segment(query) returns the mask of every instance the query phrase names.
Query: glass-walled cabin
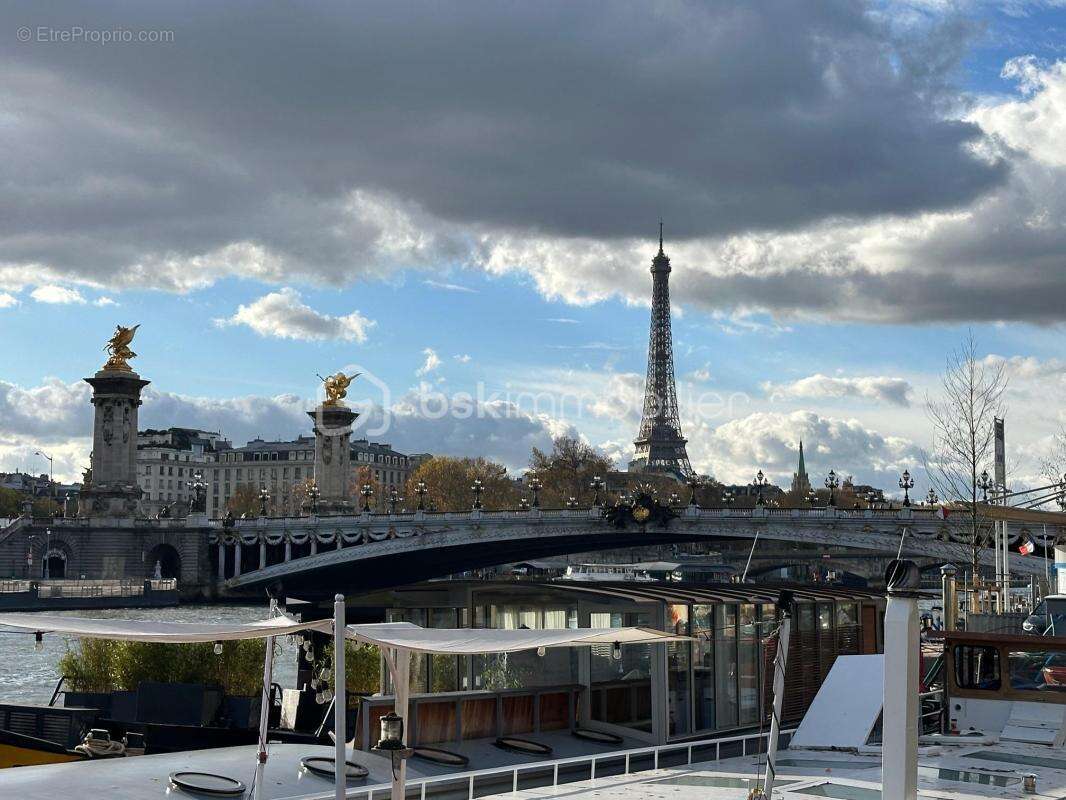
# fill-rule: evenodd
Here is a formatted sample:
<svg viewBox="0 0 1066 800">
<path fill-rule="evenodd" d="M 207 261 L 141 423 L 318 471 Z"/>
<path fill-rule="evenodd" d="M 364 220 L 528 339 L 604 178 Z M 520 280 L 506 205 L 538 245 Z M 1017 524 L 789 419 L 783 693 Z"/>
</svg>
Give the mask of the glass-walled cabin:
<svg viewBox="0 0 1066 800">
<path fill-rule="evenodd" d="M 447 724 L 429 723 L 441 742 L 463 737 L 463 709 L 472 710 L 480 700 L 477 730 L 522 730 L 514 715 L 528 717 L 527 731 L 549 716 L 556 727 L 591 727 L 648 743 L 706 737 L 758 726 L 770 704 L 771 665 L 780 618 L 776 605 L 779 588 L 763 585 L 692 586 L 678 583 L 550 584 L 439 581 L 364 598 L 366 604 L 382 603 L 387 621 L 407 621 L 426 627 L 477 627 L 510 629 L 650 627 L 691 636 L 693 641 L 665 645 L 599 646 L 480 656 L 415 655 L 411 671 L 411 688 L 416 715 L 447 715 Z M 797 602 L 786 681 L 785 721 L 799 721 L 838 655 L 880 652 L 883 599 L 865 591 L 791 586 Z M 490 695 L 502 720 L 487 721 Z M 367 701 L 381 714 L 388 697 Z M 392 694 L 386 675 L 384 694 Z"/>
</svg>

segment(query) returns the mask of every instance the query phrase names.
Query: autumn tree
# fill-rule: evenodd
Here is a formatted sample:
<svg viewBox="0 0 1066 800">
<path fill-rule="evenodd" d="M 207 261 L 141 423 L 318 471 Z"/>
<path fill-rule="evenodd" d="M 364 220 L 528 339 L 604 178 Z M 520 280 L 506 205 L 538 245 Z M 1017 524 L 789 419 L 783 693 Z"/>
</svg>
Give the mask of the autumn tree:
<svg viewBox="0 0 1066 800">
<path fill-rule="evenodd" d="M 1008 384 L 1003 365 L 979 359 L 972 333 L 948 358 L 941 384 L 941 396 L 926 398 L 927 413 L 933 428 L 933 448 L 926 458 L 926 468 L 931 482 L 941 500 L 962 507 L 948 518 L 970 548 L 972 574 L 977 577 L 980 549 L 988 545 L 992 528 L 981 516 L 978 501 L 983 499 L 978 477 L 990 466 L 994 446 L 995 418 L 1003 414 L 1003 397 Z"/>
<path fill-rule="evenodd" d="M 582 506 L 590 506 L 595 498 L 595 491 L 589 486 L 595 476 L 604 479 L 613 466 L 607 457 L 590 445 L 576 438 L 562 436 L 553 439 L 551 453 L 546 453 L 533 447 L 530 465 L 542 483 L 541 504 L 548 507 L 563 507 L 571 496 Z"/>
<path fill-rule="evenodd" d="M 253 517 L 258 516 L 260 508 L 259 492 L 252 484 L 242 483 L 237 485 L 226 505 L 227 511 L 239 518 L 243 516 Z"/>
<path fill-rule="evenodd" d="M 486 509 L 517 508 L 520 492 L 504 466 L 484 458 L 459 458 L 435 456 L 421 464 L 409 477 L 405 487 L 406 506 L 411 509 L 417 505 L 416 488 L 420 480 L 425 482 L 427 492 L 425 501 L 427 508 L 442 511 L 469 511 L 473 503 L 472 485 L 475 479 L 479 479 L 483 485 L 482 502 Z"/>
</svg>

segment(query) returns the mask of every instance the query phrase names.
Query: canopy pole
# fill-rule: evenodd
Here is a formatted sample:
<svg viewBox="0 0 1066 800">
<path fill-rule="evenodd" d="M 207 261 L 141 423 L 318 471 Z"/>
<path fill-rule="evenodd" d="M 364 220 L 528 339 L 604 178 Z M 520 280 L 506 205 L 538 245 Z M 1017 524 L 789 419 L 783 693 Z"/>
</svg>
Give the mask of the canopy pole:
<svg viewBox="0 0 1066 800">
<path fill-rule="evenodd" d="M 338 593 L 335 597 L 334 612 L 334 712 L 335 764 L 335 800 L 344 800 L 346 795 L 346 704 L 345 647 L 345 597 Z"/>
<path fill-rule="evenodd" d="M 408 747 L 409 735 L 409 722 L 407 718 L 410 689 L 410 667 L 411 651 L 394 647 L 382 647 L 385 661 L 391 677 L 394 697 L 394 713 L 403 718 L 403 729 L 402 740 L 404 747 Z M 405 800 L 406 766 L 406 759 L 393 757 L 393 764 L 390 800 Z"/>
<path fill-rule="evenodd" d="M 794 604 L 791 595 L 783 592 L 778 602 L 778 608 L 783 616 L 778 632 L 778 642 L 774 665 L 774 673 L 772 682 L 773 698 L 762 791 L 765 800 L 771 800 L 776 777 L 776 759 L 783 706 L 786 671 L 790 639 L 790 635 Z"/>
<path fill-rule="evenodd" d="M 266 640 L 258 738 L 259 740 L 256 766 L 253 785 L 253 797 L 260 800 L 262 796 L 262 786 L 268 754 L 267 740 L 268 736 L 269 706 L 270 689 L 272 682 L 273 654 L 275 638 L 269 636 Z M 277 608 L 277 598 L 271 598 L 269 613 L 271 618 L 275 616 Z"/>
</svg>

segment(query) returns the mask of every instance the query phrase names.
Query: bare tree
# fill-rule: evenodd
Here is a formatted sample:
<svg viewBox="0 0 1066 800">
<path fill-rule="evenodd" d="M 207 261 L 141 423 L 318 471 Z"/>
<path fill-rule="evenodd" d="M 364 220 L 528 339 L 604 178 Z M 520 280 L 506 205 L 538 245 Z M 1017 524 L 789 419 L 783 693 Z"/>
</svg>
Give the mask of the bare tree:
<svg viewBox="0 0 1066 800">
<path fill-rule="evenodd" d="M 927 414 L 933 426 L 933 452 L 926 455 L 926 468 L 930 481 L 942 500 L 958 507 L 949 517 L 961 538 L 971 549 L 971 567 L 974 578 L 978 575 L 980 549 L 989 545 L 991 527 L 979 513 L 978 502 L 981 497 L 978 477 L 990 464 L 994 446 L 995 418 L 1002 415 L 1007 379 L 1002 365 L 979 358 L 972 331 L 963 343 L 948 356 L 939 397 L 926 397 Z"/>
</svg>

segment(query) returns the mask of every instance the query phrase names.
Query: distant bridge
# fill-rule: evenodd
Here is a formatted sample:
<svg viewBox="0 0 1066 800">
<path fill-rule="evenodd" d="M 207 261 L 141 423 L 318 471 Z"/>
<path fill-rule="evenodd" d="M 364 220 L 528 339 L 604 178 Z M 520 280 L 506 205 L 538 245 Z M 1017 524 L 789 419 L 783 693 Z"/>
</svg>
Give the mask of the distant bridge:
<svg viewBox="0 0 1066 800">
<path fill-rule="evenodd" d="M 801 546 L 796 559 L 818 560 L 820 551 L 838 564 L 846 550 L 866 554 L 877 568 L 900 552 L 926 566 L 953 562 L 962 570 L 971 562 L 971 550 L 959 525 L 943 521 L 929 508 L 906 508 L 901 510 L 787 509 L 700 509 L 689 506 L 665 526 L 629 524 L 620 528 L 603 519 L 599 508 L 572 510 L 473 511 L 462 513 L 414 513 L 238 520 L 228 528 L 217 524 L 210 537 L 220 588 L 226 594 L 256 593 L 279 583 L 287 594 L 314 596 L 345 590 L 368 591 L 497 565 L 572 553 L 690 542 L 712 542 L 748 550 L 756 536 L 779 550 L 783 541 Z M 1022 522 L 1011 527 L 1012 542 L 1024 532 L 1041 545 L 1051 545 L 1059 527 Z M 1044 558 L 1013 554 L 1010 567 L 1013 574 L 1044 575 Z M 982 564 L 993 565 L 994 552 L 988 548 L 980 553 Z M 757 558 L 752 565 L 764 568 L 767 562 Z"/>
</svg>

